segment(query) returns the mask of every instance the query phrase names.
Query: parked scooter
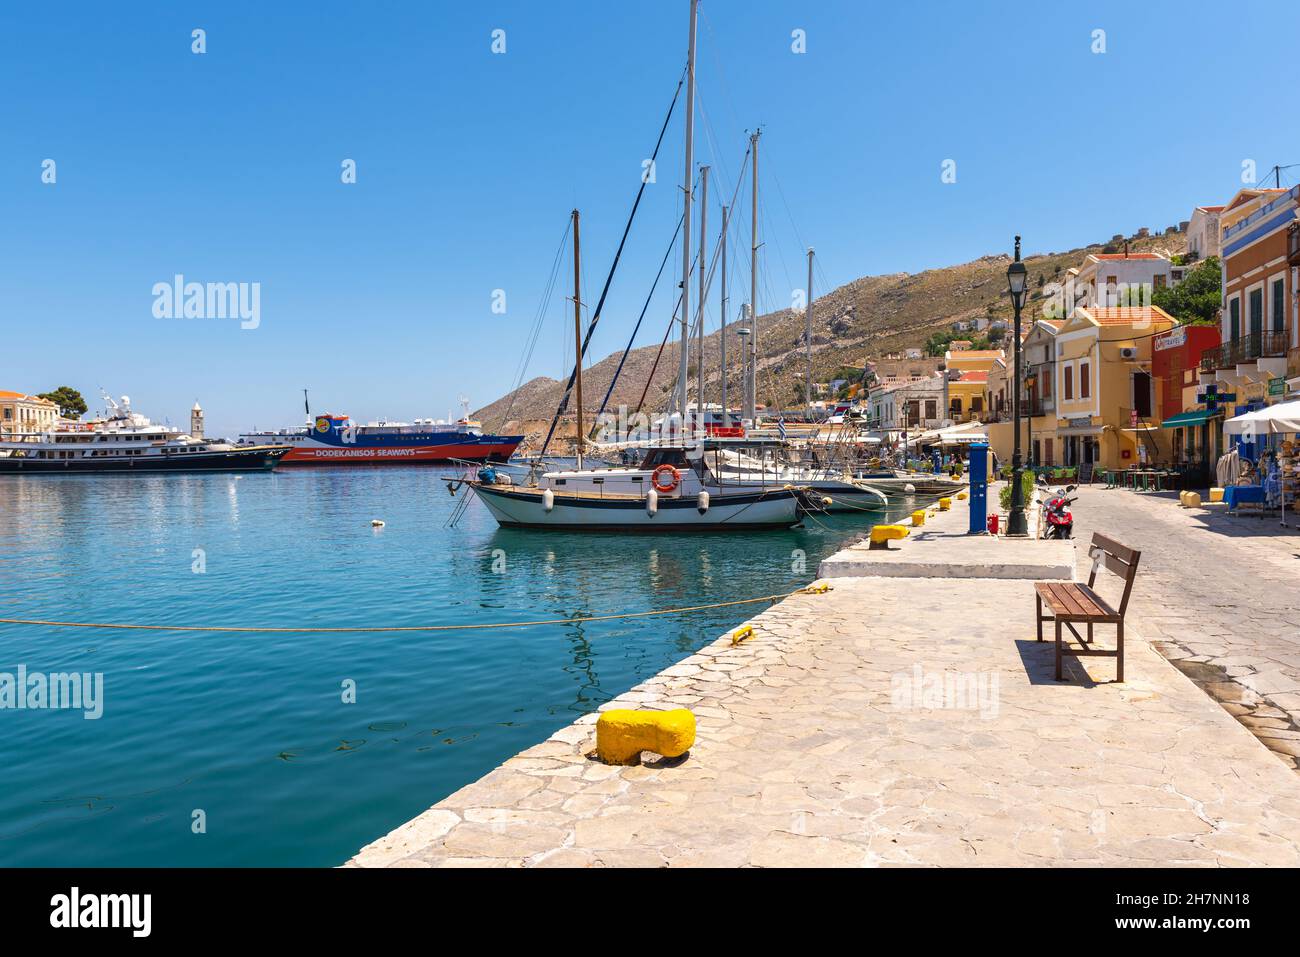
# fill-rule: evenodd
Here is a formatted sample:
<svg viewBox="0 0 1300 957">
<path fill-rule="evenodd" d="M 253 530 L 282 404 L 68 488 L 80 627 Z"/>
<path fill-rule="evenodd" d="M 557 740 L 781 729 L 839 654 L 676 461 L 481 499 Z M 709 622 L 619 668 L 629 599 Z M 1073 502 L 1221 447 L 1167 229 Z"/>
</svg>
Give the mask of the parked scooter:
<svg viewBox="0 0 1300 957">
<path fill-rule="evenodd" d="M 1077 485 L 1069 485 L 1062 489 L 1058 489 L 1054 492 L 1048 493 L 1043 508 L 1043 513 L 1045 525 L 1043 537 L 1047 539 L 1067 540 L 1072 538 L 1073 526 L 1073 517 L 1069 507 L 1078 497 L 1067 497 L 1069 493 L 1077 490 Z"/>
</svg>

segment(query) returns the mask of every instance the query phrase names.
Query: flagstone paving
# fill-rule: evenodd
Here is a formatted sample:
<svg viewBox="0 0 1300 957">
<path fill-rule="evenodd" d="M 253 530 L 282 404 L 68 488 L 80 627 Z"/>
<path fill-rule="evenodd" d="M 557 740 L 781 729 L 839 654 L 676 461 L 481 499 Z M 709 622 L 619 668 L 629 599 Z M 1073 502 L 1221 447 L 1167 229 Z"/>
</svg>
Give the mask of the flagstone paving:
<svg viewBox="0 0 1300 957">
<path fill-rule="evenodd" d="M 1067 659 L 1071 681 L 1054 682 L 1052 645 L 1033 641 L 1033 587 L 1024 580 L 839 578 L 829 593 L 795 595 L 754 618 L 755 637 L 734 648 L 726 636 L 603 707 L 692 708 L 698 720 L 698 741 L 686 757 L 613 768 L 593 761 L 595 714 L 586 716 L 367 847 L 349 863 L 354 866 L 539 866 L 1182 865 L 1205 866 L 1300 865 L 1300 778 L 1141 638 L 1151 615 L 1161 642 L 1183 627 L 1183 608 L 1162 603 L 1166 562 L 1195 567 L 1195 551 L 1184 541 L 1182 560 L 1148 558 L 1166 521 L 1156 520 L 1111 529 L 1125 543 L 1145 548 L 1142 572 L 1152 571 L 1151 595 L 1141 573 L 1131 612 L 1125 685 L 1112 684 L 1112 659 Z M 1078 515 L 1108 526 L 1111 502 L 1085 492 Z M 1134 510 L 1134 523 L 1158 502 L 1130 505 L 1117 497 L 1115 508 Z M 1207 628 L 1204 644 L 1223 638 Z"/>
<path fill-rule="evenodd" d="M 1142 551 L 1139 578 L 1129 609 L 1155 647 L 1261 739 L 1288 766 L 1300 769 L 1300 531 L 1282 529 L 1276 517 L 1228 516 L 1221 505 L 1183 510 L 1174 495 L 1142 494 L 1119 489 L 1083 488 L 1073 509 L 1077 537 L 1083 542 L 1098 530 Z M 1085 549 L 1078 550 L 1078 574 L 1085 577 L 1089 563 Z"/>
</svg>

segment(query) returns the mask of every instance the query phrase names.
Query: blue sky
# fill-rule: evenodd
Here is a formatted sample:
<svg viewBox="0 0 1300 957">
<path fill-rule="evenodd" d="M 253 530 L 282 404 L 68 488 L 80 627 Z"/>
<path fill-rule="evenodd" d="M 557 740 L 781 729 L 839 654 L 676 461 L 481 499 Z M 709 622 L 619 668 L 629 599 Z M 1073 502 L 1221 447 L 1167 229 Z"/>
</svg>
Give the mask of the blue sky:
<svg viewBox="0 0 1300 957">
<path fill-rule="evenodd" d="M 294 424 L 301 418 L 301 388 L 311 387 L 314 405 L 361 417 L 445 416 L 462 393 L 478 407 L 510 388 L 570 209 L 582 209 L 586 297 L 595 300 L 685 57 L 687 2 L 522 2 L 5 4 L 0 18 L 0 310 L 6 336 L 0 388 L 127 392 L 142 411 L 180 423 L 198 397 L 215 432 Z M 1030 251 L 1053 251 L 1186 219 L 1193 204 L 1226 201 L 1240 184 L 1241 163 L 1300 163 L 1300 125 L 1286 121 L 1300 8 L 1279 4 L 1242 17 L 1219 3 L 902 4 L 703 0 L 700 30 L 697 159 L 714 165 L 709 232 L 719 225 L 718 194 L 733 188 L 749 127 L 763 124 L 764 264 L 760 309 L 789 305 L 789 289 L 803 285 L 805 242 L 818 248 L 818 284 L 944 265 L 1007 249 L 1018 231 Z M 676 114 L 593 347 L 597 358 L 623 347 L 678 215 L 682 133 Z M 194 282 L 261 282 L 261 324 L 155 318 L 152 287 L 179 273 Z M 572 352 L 565 271 L 528 373 L 559 376 Z M 638 342 L 659 341 L 671 305 L 664 283 Z M 745 296 L 747 229 L 734 232 L 733 302 Z M 191 53 L 192 29 L 206 30 L 207 53 Z M 57 183 L 41 183 L 42 160 L 56 160 Z M 357 183 L 340 183 L 343 160 L 356 160 Z M 940 182 L 943 160 L 956 160 L 957 182 Z M 492 54 L 492 30 L 506 30 L 506 53 Z M 493 290 L 506 290 L 506 314 L 491 312 Z M 806 31 L 806 53 L 792 53 L 792 30 Z M 1091 52 L 1096 29 L 1105 30 L 1106 53 Z"/>
</svg>

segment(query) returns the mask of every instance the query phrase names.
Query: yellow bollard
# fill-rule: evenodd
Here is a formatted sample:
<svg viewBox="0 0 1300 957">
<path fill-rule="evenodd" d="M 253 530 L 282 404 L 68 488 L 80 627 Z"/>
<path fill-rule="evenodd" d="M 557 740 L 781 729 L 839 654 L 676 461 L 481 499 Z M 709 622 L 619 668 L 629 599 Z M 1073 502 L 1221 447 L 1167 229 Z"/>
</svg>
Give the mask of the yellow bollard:
<svg viewBox="0 0 1300 957">
<path fill-rule="evenodd" d="M 597 757 L 606 764 L 631 765 L 638 763 L 641 752 L 650 751 L 669 758 L 677 757 L 687 752 L 695 741 L 696 725 L 693 713 L 685 708 L 668 711 L 642 711 L 626 709 L 616 709 L 601 713 L 597 723 Z"/>
<path fill-rule="evenodd" d="M 946 511 L 950 509 L 952 501 L 950 497 L 943 497 L 938 500 L 939 511 Z"/>
<path fill-rule="evenodd" d="M 1201 497 L 1198 492 L 1190 491 L 1183 493 L 1186 496 L 1183 502 L 1185 507 L 1194 508 L 1200 507 L 1202 503 Z"/>
<path fill-rule="evenodd" d="M 753 637 L 754 632 L 751 625 L 745 625 L 733 632 L 731 638 L 731 643 L 733 646 Z"/>
<path fill-rule="evenodd" d="M 914 526 L 923 526 L 925 523 L 926 513 L 924 509 L 913 511 L 911 518 Z"/>
<path fill-rule="evenodd" d="M 966 500 L 968 497 L 968 493 L 964 491 L 957 493 L 957 500 Z"/>
<path fill-rule="evenodd" d="M 909 530 L 906 526 L 896 525 L 878 525 L 871 529 L 869 539 L 869 549 L 888 549 L 888 542 L 892 540 L 901 540 L 909 535 Z"/>
<path fill-rule="evenodd" d="M 1212 487 L 1209 491 L 1210 496 L 1209 501 L 1212 503 L 1219 503 L 1223 501 L 1224 493 L 1224 489 L 1220 487 Z"/>
</svg>

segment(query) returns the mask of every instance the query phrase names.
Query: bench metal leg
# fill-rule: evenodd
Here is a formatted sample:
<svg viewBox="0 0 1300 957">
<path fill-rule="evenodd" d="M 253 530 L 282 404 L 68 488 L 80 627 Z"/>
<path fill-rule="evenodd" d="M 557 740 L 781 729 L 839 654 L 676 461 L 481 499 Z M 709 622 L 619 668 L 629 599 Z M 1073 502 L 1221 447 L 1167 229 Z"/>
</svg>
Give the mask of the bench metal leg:
<svg viewBox="0 0 1300 957">
<path fill-rule="evenodd" d="M 1037 641 L 1041 643 L 1044 639 L 1042 626 L 1044 619 L 1042 612 L 1042 600 L 1041 595 L 1036 595 L 1036 611 Z"/>
<path fill-rule="evenodd" d="M 1087 637 L 1085 643 L 1091 645 L 1093 638 L 1093 623 L 1089 622 L 1087 625 Z"/>
<path fill-rule="evenodd" d="M 1055 623 L 1055 679 L 1058 681 L 1063 681 L 1062 662 L 1062 624 L 1058 617 Z"/>
<path fill-rule="evenodd" d="M 1124 683 L 1124 623 L 1122 619 L 1117 624 L 1117 682 Z"/>
</svg>

